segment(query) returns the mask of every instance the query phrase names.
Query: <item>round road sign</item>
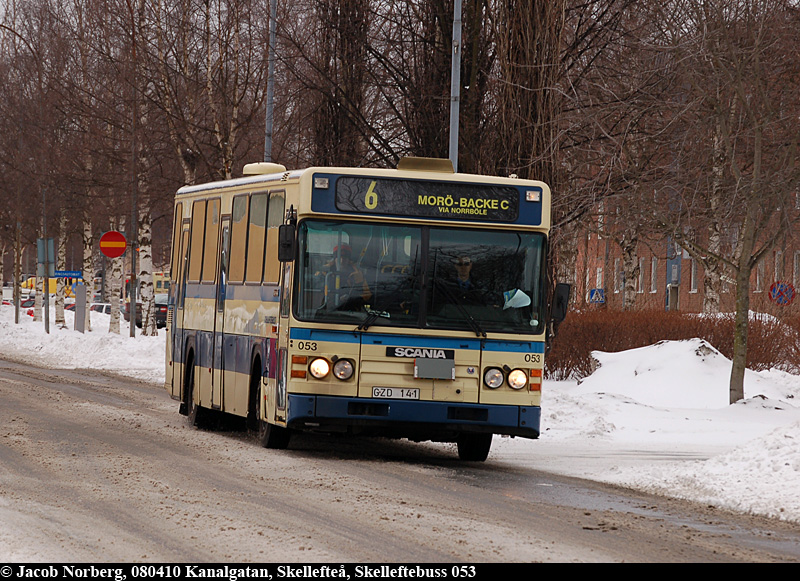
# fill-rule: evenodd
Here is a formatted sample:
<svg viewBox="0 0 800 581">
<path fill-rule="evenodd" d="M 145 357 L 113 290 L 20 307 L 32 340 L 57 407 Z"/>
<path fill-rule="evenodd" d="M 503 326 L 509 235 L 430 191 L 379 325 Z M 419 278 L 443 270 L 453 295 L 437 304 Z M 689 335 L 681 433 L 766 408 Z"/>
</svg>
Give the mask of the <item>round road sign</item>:
<svg viewBox="0 0 800 581">
<path fill-rule="evenodd" d="M 117 231 L 108 231 L 101 236 L 99 243 L 101 252 L 106 256 L 110 258 L 115 258 L 121 256 L 125 253 L 127 242 L 124 235 Z"/>
<path fill-rule="evenodd" d="M 770 287 L 769 299 L 779 305 L 785 306 L 791 304 L 796 296 L 796 292 L 792 284 L 785 282 L 776 282 Z"/>
</svg>

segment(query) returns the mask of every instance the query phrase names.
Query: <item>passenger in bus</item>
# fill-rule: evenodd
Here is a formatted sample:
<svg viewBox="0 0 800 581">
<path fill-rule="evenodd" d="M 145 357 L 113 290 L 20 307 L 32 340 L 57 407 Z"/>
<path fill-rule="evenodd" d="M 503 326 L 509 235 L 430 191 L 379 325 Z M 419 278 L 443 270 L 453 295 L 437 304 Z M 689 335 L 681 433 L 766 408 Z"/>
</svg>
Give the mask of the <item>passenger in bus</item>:
<svg viewBox="0 0 800 581">
<path fill-rule="evenodd" d="M 370 300 L 372 293 L 362 273 L 352 258 L 352 248 L 348 245 L 344 244 L 333 249 L 333 258 L 323 266 L 325 278 L 325 308 L 329 310 L 359 310 Z"/>
</svg>

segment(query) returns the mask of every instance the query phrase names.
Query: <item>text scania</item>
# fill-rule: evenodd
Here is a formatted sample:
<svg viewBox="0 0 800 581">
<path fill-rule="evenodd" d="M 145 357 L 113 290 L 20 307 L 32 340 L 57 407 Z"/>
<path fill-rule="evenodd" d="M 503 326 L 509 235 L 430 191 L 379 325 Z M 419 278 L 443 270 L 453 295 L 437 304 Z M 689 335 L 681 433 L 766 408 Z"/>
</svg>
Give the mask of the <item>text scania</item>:
<svg viewBox="0 0 800 581">
<path fill-rule="evenodd" d="M 416 566 L 412 567 L 404 566 L 392 566 L 385 565 L 381 566 L 357 566 L 355 569 L 355 578 L 444 578 L 448 577 L 448 572 L 446 568 L 437 568 Z"/>
<path fill-rule="evenodd" d="M 445 350 L 439 349 L 402 348 L 401 346 L 394 349 L 394 357 L 421 358 L 448 359 Z"/>
</svg>

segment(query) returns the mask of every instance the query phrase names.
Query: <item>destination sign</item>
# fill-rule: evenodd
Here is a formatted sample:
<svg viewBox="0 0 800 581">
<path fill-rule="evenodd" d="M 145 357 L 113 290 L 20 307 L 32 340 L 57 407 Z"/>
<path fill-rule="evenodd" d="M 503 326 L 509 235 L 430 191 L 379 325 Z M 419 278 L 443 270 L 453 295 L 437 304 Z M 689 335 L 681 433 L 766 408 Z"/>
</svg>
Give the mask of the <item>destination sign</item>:
<svg viewBox="0 0 800 581">
<path fill-rule="evenodd" d="M 515 187 L 480 184 L 451 183 L 414 180 L 382 179 L 344 176 L 336 180 L 335 205 L 339 211 L 430 218 L 487 221 L 515 222 L 519 213 L 519 192 Z"/>
</svg>

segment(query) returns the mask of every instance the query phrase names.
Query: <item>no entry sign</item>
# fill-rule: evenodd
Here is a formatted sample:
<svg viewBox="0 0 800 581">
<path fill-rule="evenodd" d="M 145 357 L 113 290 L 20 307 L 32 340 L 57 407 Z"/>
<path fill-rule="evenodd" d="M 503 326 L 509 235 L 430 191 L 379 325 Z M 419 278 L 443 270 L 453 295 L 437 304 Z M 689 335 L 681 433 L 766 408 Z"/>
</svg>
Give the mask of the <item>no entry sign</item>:
<svg viewBox="0 0 800 581">
<path fill-rule="evenodd" d="M 121 256 L 125 253 L 127 242 L 124 235 L 117 231 L 108 231 L 101 236 L 99 243 L 101 252 L 106 256 L 110 258 L 115 258 Z"/>
</svg>

